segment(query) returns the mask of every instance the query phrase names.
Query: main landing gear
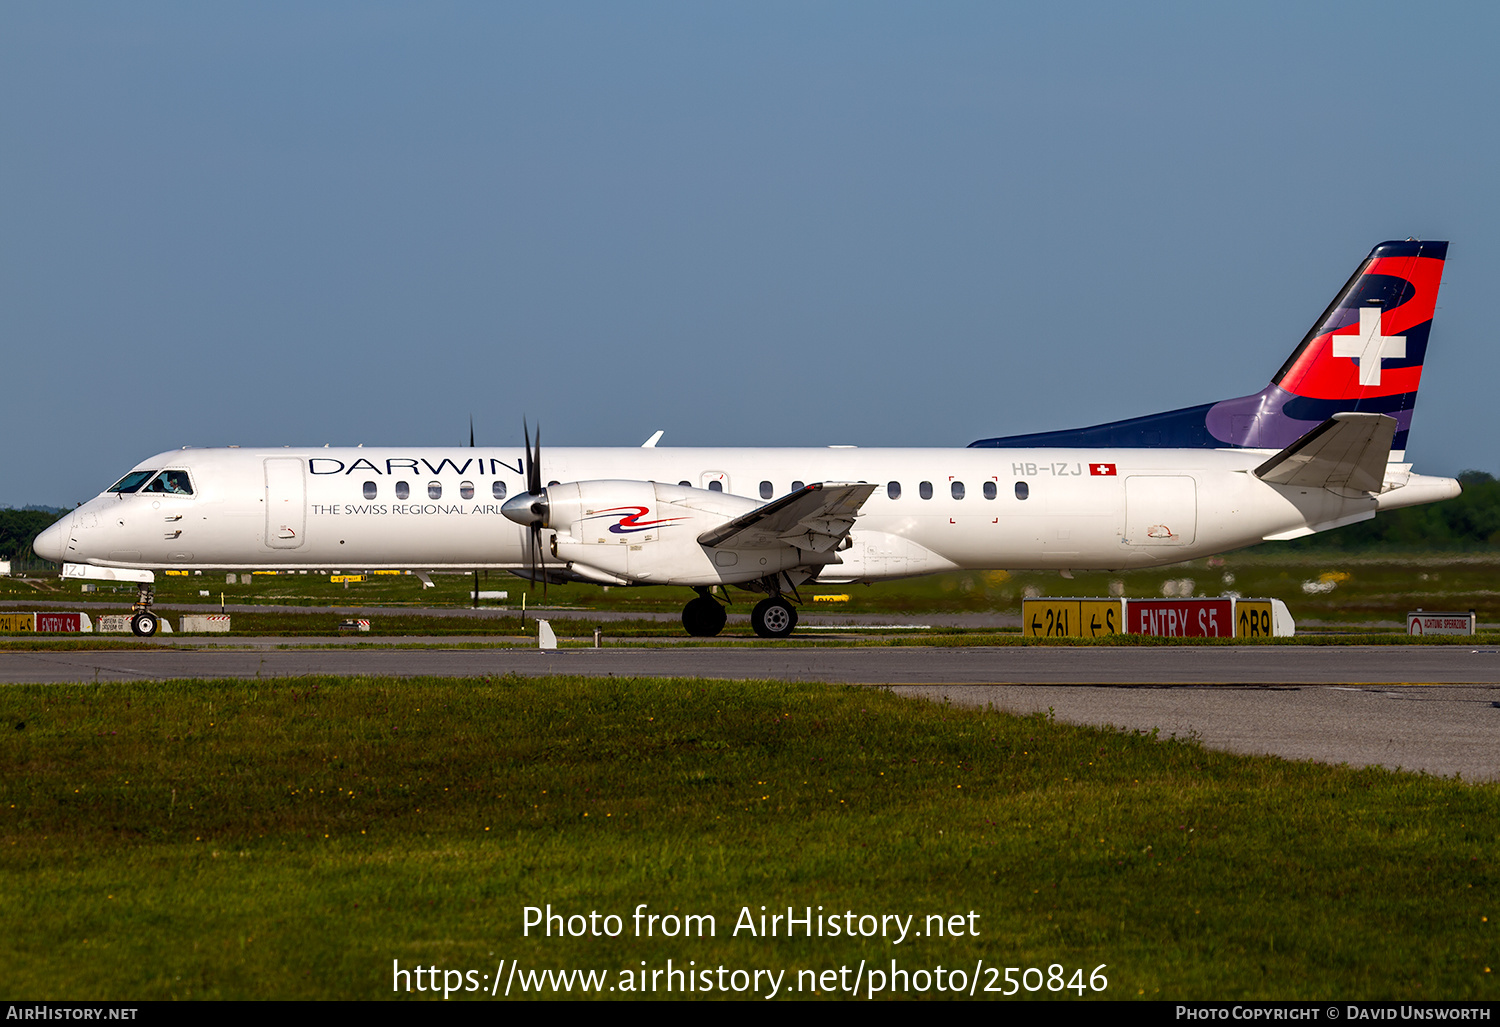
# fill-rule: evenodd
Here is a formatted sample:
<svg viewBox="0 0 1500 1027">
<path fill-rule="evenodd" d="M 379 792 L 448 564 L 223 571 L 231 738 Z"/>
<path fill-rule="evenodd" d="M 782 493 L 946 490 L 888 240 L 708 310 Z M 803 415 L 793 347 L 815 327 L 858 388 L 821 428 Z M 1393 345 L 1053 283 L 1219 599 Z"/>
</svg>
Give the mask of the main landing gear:
<svg viewBox="0 0 1500 1027">
<path fill-rule="evenodd" d="M 764 638 L 787 638 L 795 628 L 798 620 L 796 608 L 777 591 L 755 605 L 750 616 L 751 625 L 757 636 Z M 714 598 L 707 587 L 696 587 L 697 597 L 686 604 L 682 613 L 682 623 L 688 634 L 695 637 L 715 637 L 722 631 L 728 619 L 724 605 Z M 774 589 L 777 585 L 768 579 L 757 586 L 764 590 Z"/>
<path fill-rule="evenodd" d="M 785 638 L 791 634 L 797 623 L 796 609 L 781 596 L 777 595 L 761 600 L 751 611 L 751 626 L 758 636 L 764 638 Z"/>
<path fill-rule="evenodd" d="M 154 598 L 154 584 L 142 583 L 138 587 L 138 598 L 133 607 L 133 614 L 131 620 L 131 630 L 137 637 L 153 637 L 161 626 L 159 618 L 150 608 Z"/>
<path fill-rule="evenodd" d="M 711 597 L 707 589 L 701 587 L 696 589 L 698 597 L 688 603 L 682 612 L 682 622 L 689 635 L 696 637 L 715 637 L 721 632 L 727 621 L 727 614 L 723 605 Z"/>
</svg>

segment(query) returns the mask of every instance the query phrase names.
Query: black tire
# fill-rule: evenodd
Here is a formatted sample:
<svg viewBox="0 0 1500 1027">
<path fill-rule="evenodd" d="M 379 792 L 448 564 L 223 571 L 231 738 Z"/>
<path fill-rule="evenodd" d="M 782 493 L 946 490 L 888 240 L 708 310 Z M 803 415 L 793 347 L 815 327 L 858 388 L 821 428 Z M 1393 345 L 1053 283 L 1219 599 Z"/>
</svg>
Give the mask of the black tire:
<svg viewBox="0 0 1500 1027">
<path fill-rule="evenodd" d="M 754 607 L 751 616 L 751 624 L 756 634 L 763 638 L 785 638 L 791 634 L 797 623 L 796 609 L 779 596 L 763 600 Z"/>
<path fill-rule="evenodd" d="M 682 614 L 682 623 L 689 635 L 696 637 L 716 637 L 723 629 L 727 621 L 727 613 L 720 603 L 710 598 L 700 596 L 687 603 Z"/>
<path fill-rule="evenodd" d="M 159 626 L 159 619 L 155 614 L 148 612 L 141 612 L 132 616 L 131 627 L 133 634 L 140 637 L 152 637 L 157 633 Z"/>
</svg>

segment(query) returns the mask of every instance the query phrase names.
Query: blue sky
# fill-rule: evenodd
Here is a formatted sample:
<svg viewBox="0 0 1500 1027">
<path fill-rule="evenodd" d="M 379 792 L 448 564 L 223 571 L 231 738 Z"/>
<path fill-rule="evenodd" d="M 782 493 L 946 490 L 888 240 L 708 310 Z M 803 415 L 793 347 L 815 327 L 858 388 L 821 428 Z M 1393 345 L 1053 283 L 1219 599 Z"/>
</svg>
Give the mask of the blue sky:
<svg viewBox="0 0 1500 1027">
<path fill-rule="evenodd" d="M 86 500 L 148 454 L 184 445 L 465 444 L 471 412 L 481 444 L 517 444 L 524 415 L 555 445 L 635 445 L 661 427 L 665 445 L 964 445 L 977 438 L 1082 425 L 1250 393 L 1264 385 L 1371 245 L 1407 235 L 1453 242 L 1408 452 L 1420 471 L 1500 470 L 1489 407 L 1500 362 L 1482 311 L 1498 278 L 1499 78 L 1491 53 L 1500 10 L 1488 5 L 832 3 L 254 3 L 0 4 L 0 328 L 4 341 L 0 506 Z"/>
</svg>

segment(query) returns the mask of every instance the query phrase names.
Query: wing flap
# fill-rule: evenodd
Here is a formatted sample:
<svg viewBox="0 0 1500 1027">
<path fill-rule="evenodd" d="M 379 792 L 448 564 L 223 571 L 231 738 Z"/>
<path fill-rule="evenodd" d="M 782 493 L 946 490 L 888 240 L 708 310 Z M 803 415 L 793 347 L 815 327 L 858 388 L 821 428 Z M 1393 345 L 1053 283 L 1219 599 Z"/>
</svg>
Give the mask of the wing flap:
<svg viewBox="0 0 1500 1027">
<path fill-rule="evenodd" d="M 816 552 L 825 552 L 834 548 L 848 535 L 862 505 L 877 487 L 867 483 L 814 483 L 700 534 L 696 540 L 702 545 L 717 548 L 740 549 L 768 548 L 783 545 Z"/>
<path fill-rule="evenodd" d="M 1384 414 L 1345 412 L 1335 414 L 1256 468 L 1253 474 L 1271 484 L 1373 493 L 1382 492 L 1392 445 L 1397 428 L 1397 419 Z"/>
</svg>

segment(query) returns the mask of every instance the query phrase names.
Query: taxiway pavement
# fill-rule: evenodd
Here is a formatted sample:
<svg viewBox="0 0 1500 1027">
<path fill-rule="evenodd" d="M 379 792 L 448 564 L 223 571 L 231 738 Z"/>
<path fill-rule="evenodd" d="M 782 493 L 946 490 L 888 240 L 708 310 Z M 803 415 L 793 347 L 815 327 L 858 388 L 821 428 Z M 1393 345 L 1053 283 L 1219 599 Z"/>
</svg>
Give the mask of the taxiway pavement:
<svg viewBox="0 0 1500 1027">
<path fill-rule="evenodd" d="M 465 676 L 548 675 L 802 680 L 889 687 L 902 694 L 1020 713 L 1050 712 L 1064 721 L 1196 737 L 1207 745 L 1236 752 L 1415 770 L 1476 780 L 1500 780 L 1500 649 L 1462 646 L 1030 647 L 725 647 L 698 645 L 557 650 L 433 647 L 430 637 L 421 648 L 285 646 L 287 639 L 233 640 L 246 648 L 228 648 L 193 639 L 194 649 L 34 650 L 0 652 L 0 683 L 163 680 L 175 678 L 273 678 L 308 675 Z"/>
</svg>

